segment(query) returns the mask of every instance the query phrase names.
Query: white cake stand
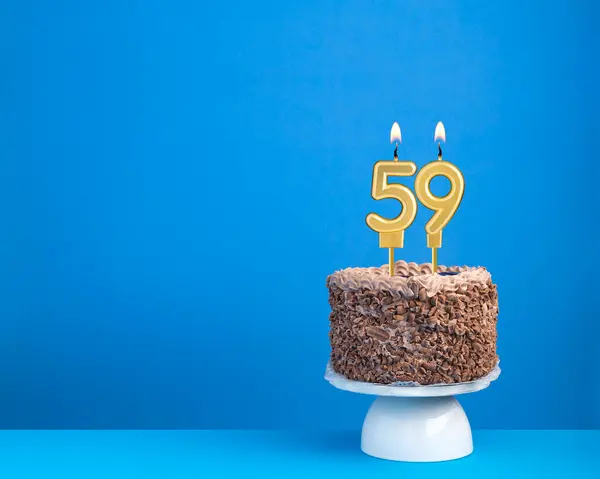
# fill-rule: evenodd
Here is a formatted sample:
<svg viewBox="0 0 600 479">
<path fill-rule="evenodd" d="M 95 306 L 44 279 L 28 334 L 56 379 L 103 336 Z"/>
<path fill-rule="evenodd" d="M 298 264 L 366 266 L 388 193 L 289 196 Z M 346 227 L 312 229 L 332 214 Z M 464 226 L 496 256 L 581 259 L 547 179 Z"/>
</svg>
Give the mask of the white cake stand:
<svg viewBox="0 0 600 479">
<path fill-rule="evenodd" d="M 434 462 L 452 460 L 467 456 L 473 451 L 472 433 L 468 419 L 463 409 L 454 396 L 479 391 L 488 387 L 500 374 L 499 364 L 486 376 L 476 381 L 446 385 L 382 385 L 350 380 L 335 372 L 328 362 L 324 378 L 338 389 L 377 396 L 366 415 L 362 429 L 361 448 L 366 454 L 383 459 L 410 462 Z"/>
</svg>

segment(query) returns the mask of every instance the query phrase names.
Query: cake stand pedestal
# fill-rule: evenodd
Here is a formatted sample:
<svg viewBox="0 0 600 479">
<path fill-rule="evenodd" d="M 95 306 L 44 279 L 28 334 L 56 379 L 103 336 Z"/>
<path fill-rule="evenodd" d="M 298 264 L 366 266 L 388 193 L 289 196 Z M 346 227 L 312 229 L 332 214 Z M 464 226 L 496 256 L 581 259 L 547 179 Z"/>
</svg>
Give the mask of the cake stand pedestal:
<svg viewBox="0 0 600 479">
<path fill-rule="evenodd" d="M 372 404 L 365 418 L 362 429 L 361 448 L 366 454 L 383 459 L 410 462 L 434 462 L 452 460 L 467 456 L 473 451 L 473 445 L 470 424 L 462 407 L 454 396 L 479 391 L 488 387 L 501 373 L 498 365 L 486 376 L 476 381 L 446 385 L 383 385 L 350 380 L 335 372 L 328 363 L 325 378 L 336 388 L 353 392 L 378 396 Z"/>
</svg>

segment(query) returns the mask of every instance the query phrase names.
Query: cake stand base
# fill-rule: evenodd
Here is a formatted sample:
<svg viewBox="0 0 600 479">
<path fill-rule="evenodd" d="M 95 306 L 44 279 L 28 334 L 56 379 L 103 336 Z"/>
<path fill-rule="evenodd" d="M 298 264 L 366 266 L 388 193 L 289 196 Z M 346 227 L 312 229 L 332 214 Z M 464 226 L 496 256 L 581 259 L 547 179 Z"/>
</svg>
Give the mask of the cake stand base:
<svg viewBox="0 0 600 479">
<path fill-rule="evenodd" d="M 473 450 L 473 445 L 470 425 L 467 416 L 459 403 L 453 396 L 437 397 L 405 397 L 379 396 L 372 404 L 364 420 L 362 431 L 361 448 L 364 453 L 382 459 L 411 462 L 433 462 L 457 459 L 469 455 Z"/>
<path fill-rule="evenodd" d="M 402 383 L 388 385 L 351 380 L 333 370 L 330 362 L 326 366 L 325 379 L 336 388 L 347 391 L 378 396 L 371 406 L 363 423 L 361 448 L 366 454 L 383 459 L 411 462 L 433 462 L 457 459 L 469 455 L 473 450 L 473 445 L 470 425 L 464 410 L 454 396 L 483 390 L 499 377 L 501 371 L 498 363 L 486 376 L 470 382 L 447 384 L 421 385 Z"/>
</svg>

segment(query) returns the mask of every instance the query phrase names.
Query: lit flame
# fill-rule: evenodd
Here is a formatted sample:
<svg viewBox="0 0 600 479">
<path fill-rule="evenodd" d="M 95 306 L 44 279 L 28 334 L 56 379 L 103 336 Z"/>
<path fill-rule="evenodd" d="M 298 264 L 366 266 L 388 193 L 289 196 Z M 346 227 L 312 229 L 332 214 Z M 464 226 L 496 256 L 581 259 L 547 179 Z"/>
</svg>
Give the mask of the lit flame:
<svg viewBox="0 0 600 479">
<path fill-rule="evenodd" d="M 397 122 L 394 122 L 391 129 L 390 136 L 390 143 L 392 143 L 395 141 L 400 143 L 402 142 L 401 131 L 399 126 Z"/>
<path fill-rule="evenodd" d="M 434 136 L 434 141 L 438 141 L 439 140 L 445 142 L 446 140 L 446 135 L 445 128 L 442 122 L 440 121 L 439 121 L 436 126 Z"/>
</svg>

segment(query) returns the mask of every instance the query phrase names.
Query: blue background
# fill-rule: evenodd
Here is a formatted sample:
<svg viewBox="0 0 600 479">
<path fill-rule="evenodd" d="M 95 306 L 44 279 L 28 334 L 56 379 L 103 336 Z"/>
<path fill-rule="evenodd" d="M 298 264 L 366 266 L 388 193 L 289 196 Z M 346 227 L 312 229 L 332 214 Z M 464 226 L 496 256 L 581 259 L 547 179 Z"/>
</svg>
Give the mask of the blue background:
<svg viewBox="0 0 600 479">
<path fill-rule="evenodd" d="M 487 266 L 500 290 L 499 350 L 504 374 L 489 390 L 463 398 L 474 428 L 600 428 L 598 385 L 600 365 L 594 351 L 600 329 L 592 271 L 597 267 L 597 164 L 598 7 L 593 1 L 413 2 L 217 2 L 75 1 L 2 2 L 0 14 L 0 175 L 2 276 L 0 310 L 0 427 L 14 428 L 358 428 L 371 398 L 334 390 L 322 378 L 329 351 L 326 275 L 345 266 L 384 264 L 387 255 L 363 221 L 369 211 L 392 214 L 397 206 L 370 199 L 371 170 L 375 160 L 392 158 L 388 137 L 392 121 L 400 122 L 404 139 L 399 155 L 422 166 L 435 158 L 433 128 L 442 119 L 449 134 L 444 157 L 458 165 L 466 177 L 466 194 L 458 212 L 445 231 L 440 263 Z M 419 262 L 429 261 L 423 227 L 431 214 L 422 207 L 397 257 Z"/>
</svg>

